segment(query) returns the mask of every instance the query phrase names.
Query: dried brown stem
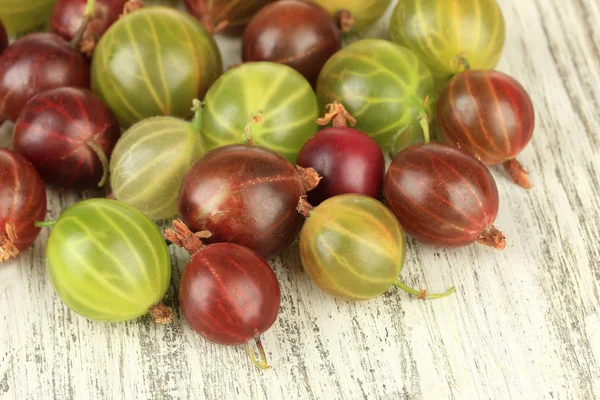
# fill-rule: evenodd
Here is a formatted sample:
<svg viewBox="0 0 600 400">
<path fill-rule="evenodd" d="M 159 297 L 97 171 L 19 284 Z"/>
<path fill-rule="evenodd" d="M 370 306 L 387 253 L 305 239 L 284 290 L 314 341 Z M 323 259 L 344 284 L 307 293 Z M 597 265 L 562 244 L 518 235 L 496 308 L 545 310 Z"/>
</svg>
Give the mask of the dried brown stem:
<svg viewBox="0 0 600 400">
<path fill-rule="evenodd" d="M 322 126 L 328 125 L 333 120 L 333 127 L 346 127 L 348 122 L 352 126 L 356 126 L 356 119 L 352 117 L 350 113 L 346 110 L 342 104 L 336 101 L 332 103 L 327 105 L 328 111 L 323 118 L 317 118 L 317 123 Z"/>
<path fill-rule="evenodd" d="M 355 23 L 355 19 L 352 13 L 348 9 L 343 9 L 336 14 L 336 18 L 337 24 L 340 30 L 344 33 L 348 33 L 354 29 Z"/>
<path fill-rule="evenodd" d="M 307 196 L 301 196 L 299 200 L 299 202 L 297 206 L 297 211 L 306 218 L 307 218 L 311 215 L 310 214 L 314 207 L 307 201 Z"/>
<path fill-rule="evenodd" d="M 143 1 L 141 0 L 130 0 L 123 6 L 123 11 L 119 18 L 121 18 L 138 10 L 144 7 L 145 5 Z"/>
<path fill-rule="evenodd" d="M 180 220 L 175 220 L 173 223 L 173 229 L 167 229 L 164 234 L 164 237 L 176 246 L 184 248 L 189 254 L 193 255 L 204 247 L 204 245 L 201 240 L 211 237 L 211 233 L 207 231 L 202 231 L 194 233 Z"/>
<path fill-rule="evenodd" d="M 478 240 L 478 244 L 479 243 L 492 247 L 498 250 L 502 250 L 506 248 L 506 236 L 502 232 L 492 225 L 490 225 L 483 231 Z"/>
<path fill-rule="evenodd" d="M 252 127 L 253 124 L 259 124 L 263 122 L 263 120 L 262 111 L 257 111 L 252 113 L 244 129 L 244 138 L 247 144 L 253 144 Z"/>
<path fill-rule="evenodd" d="M 531 189 L 531 184 L 528 177 L 528 173 L 523 167 L 518 160 L 514 159 L 510 159 L 503 163 L 504 168 L 513 181 L 520 186 L 526 189 Z"/>
<path fill-rule="evenodd" d="M 14 223 L 8 221 L 5 225 L 5 231 L 0 233 L 0 262 L 6 261 L 17 256 L 19 252 L 18 248 L 13 244 L 17 241 L 16 229 Z"/>
<path fill-rule="evenodd" d="M 296 165 L 296 169 L 301 180 L 304 188 L 306 192 L 310 191 L 317 187 L 322 177 L 318 174 L 316 170 L 310 167 L 308 168 L 304 168 Z"/>
<path fill-rule="evenodd" d="M 172 308 L 168 307 L 161 303 L 160 303 L 150 307 L 150 312 L 153 319 L 156 323 L 161 324 L 171 324 L 172 320 Z"/>
</svg>

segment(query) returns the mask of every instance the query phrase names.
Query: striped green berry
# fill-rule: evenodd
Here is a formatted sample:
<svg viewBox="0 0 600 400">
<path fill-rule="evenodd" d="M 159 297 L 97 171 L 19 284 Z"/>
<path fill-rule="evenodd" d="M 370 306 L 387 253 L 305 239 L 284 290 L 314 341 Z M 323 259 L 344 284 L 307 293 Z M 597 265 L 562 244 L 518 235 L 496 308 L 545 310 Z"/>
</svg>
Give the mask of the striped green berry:
<svg viewBox="0 0 600 400">
<path fill-rule="evenodd" d="M 495 0 L 403 0 L 398 3 L 391 18 L 390 33 L 392 41 L 412 49 L 428 65 L 436 79 L 445 81 L 462 69 L 460 57 L 464 57 L 474 69 L 492 69 L 499 61 L 505 41 L 505 22 L 500 8 Z"/>
<path fill-rule="evenodd" d="M 56 222 L 49 237 L 46 250 L 46 267 L 50 282 L 61 300 L 73 311 L 89 319 L 109 322 L 131 320 L 146 314 L 152 306 L 161 301 L 169 285 L 171 272 L 170 255 L 161 233 L 151 220 L 134 208 L 114 200 L 102 199 L 90 199 L 76 204 L 64 211 Z"/>
<path fill-rule="evenodd" d="M 92 64 L 92 88 L 110 107 L 123 127 L 128 127 L 143 119 L 155 116 L 173 116 L 183 118 L 191 117 L 190 105 L 194 99 L 203 97 L 209 87 L 222 72 L 222 60 L 218 49 L 214 40 L 196 19 L 182 11 L 165 7 L 147 7 L 119 19 L 102 37 L 95 51 Z"/>
<path fill-rule="evenodd" d="M 48 22 L 55 0 L 0 0 L 0 19 L 4 25 L 7 31 L 11 35 L 22 34 L 44 27 Z"/>
<path fill-rule="evenodd" d="M 294 164 L 303 145 L 317 130 L 318 107 L 315 95 L 310 85 L 303 76 L 293 69 L 285 65 L 267 62 L 255 62 L 241 65 L 230 70 L 215 82 L 206 95 L 202 124 L 202 132 L 209 149 L 213 149 L 221 146 L 249 141 L 277 152 Z"/>
<path fill-rule="evenodd" d="M 116 199 L 138 209 L 151 219 L 160 219 L 172 217 L 177 214 L 177 197 L 183 178 L 194 162 L 200 159 L 206 153 L 201 136 L 190 123 L 173 117 L 155 117 L 141 121 L 130 128 L 119 140 L 113 152 L 110 165 L 111 177 L 111 186 Z"/>
<path fill-rule="evenodd" d="M 410 50 L 387 41 L 378 39 L 366 39 L 351 44 L 334 55 L 323 68 L 320 74 L 317 87 L 317 92 L 320 108 L 324 112 L 328 104 L 338 101 L 344 105 L 346 109 L 357 121 L 356 127 L 371 136 L 386 152 L 391 146 L 398 152 L 402 147 L 429 139 L 428 121 L 431 116 L 431 107 L 435 94 L 433 78 L 426 65 Z"/>
</svg>

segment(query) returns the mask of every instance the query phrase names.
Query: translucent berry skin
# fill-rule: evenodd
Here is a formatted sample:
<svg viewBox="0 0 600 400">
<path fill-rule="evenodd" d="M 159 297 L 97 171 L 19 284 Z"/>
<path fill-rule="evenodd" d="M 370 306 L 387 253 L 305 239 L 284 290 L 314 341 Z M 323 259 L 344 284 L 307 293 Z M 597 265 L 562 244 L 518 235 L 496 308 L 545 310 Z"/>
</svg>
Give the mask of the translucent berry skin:
<svg viewBox="0 0 600 400">
<path fill-rule="evenodd" d="M 18 154 L 8 149 L 0 149 L 0 247 L 7 238 L 7 224 L 13 224 L 16 240 L 11 241 L 19 251 L 23 251 L 30 247 L 37 237 L 41 230 L 33 225 L 36 220 L 44 220 L 46 213 L 47 201 L 45 188 L 42 180 L 31 164 L 24 158 Z M 0 250 L 0 263 L 4 260 Z"/>
<path fill-rule="evenodd" d="M 52 10 L 53 5 L 55 0 L 0 0 L 0 18 L 3 22 L 7 31 L 11 35 L 17 35 L 27 33 L 37 29 L 42 29 L 47 22 Z"/>
<path fill-rule="evenodd" d="M 5 50 L 0 57 L 0 114 L 14 122 L 28 100 L 37 94 L 47 90 L 62 87 L 71 87 L 90 88 L 90 66 L 84 55 L 70 46 L 65 40 L 57 35 L 49 33 L 35 33 L 20 38 Z"/>
<path fill-rule="evenodd" d="M 312 0 L 315 2 L 326 8 L 332 16 L 336 16 L 338 12 L 344 9 L 349 10 L 352 14 L 355 20 L 355 27 L 359 30 L 363 30 L 367 28 L 379 19 L 385 12 L 392 0 Z"/>
<path fill-rule="evenodd" d="M 105 166 L 97 153 L 91 146 L 98 146 L 102 151 L 108 160 L 121 134 L 121 130 L 114 115 L 101 99 L 89 90 L 63 87 L 40 93 L 29 101 L 20 114 L 15 124 L 13 143 L 15 151 L 27 158 L 34 166 L 46 183 L 58 189 L 72 189 L 81 190 L 97 187 L 103 178 Z"/>
<path fill-rule="evenodd" d="M 195 253 L 185 269 L 182 277 L 179 296 L 182 310 L 186 319 L 194 330 L 210 341 L 225 345 L 237 345 L 244 344 L 268 330 L 276 320 L 280 306 L 280 287 L 276 277 L 268 263 L 255 252 L 245 247 L 230 243 L 219 243 L 207 246 Z"/>
<path fill-rule="evenodd" d="M 400 222 L 405 231 L 419 241 L 445 247 L 459 247 L 471 244 L 479 239 L 484 231 L 495 222 L 498 211 L 499 203 L 497 186 L 492 176 L 484 164 L 465 151 L 445 144 L 430 143 L 415 145 L 406 148 L 394 158 L 385 177 L 384 192 L 388 205 Z"/>
<path fill-rule="evenodd" d="M 401 0 L 397 5 L 392 14 L 390 22 L 390 39 L 394 42 L 412 49 L 429 68 L 438 83 L 445 82 L 463 68 L 457 57 L 464 56 L 474 69 L 493 69 L 501 57 L 505 40 L 505 21 L 497 0 L 450 1 L 446 0 Z"/>
<path fill-rule="evenodd" d="M 314 284 L 330 295 L 342 298 L 356 300 L 365 300 L 377 297 L 387 291 L 398 281 L 405 262 L 406 239 L 402 228 L 390 210 L 378 201 L 369 197 L 355 194 L 348 194 L 330 198 L 311 211 L 300 234 L 300 253 L 304 269 Z"/>
<path fill-rule="evenodd" d="M 72 40 L 78 32 L 83 21 L 83 14 L 86 6 L 87 0 L 56 0 L 52 13 L 50 21 L 50 27 L 51 31 L 59 35 L 67 40 Z M 124 5 L 129 0 L 95 0 L 95 10 L 97 14 L 101 15 L 101 21 L 98 25 L 99 30 L 94 32 L 100 37 L 114 22 L 118 20 L 123 11 Z"/>
<path fill-rule="evenodd" d="M 356 129 L 345 127 L 332 127 L 320 131 L 305 144 L 300 153 L 297 164 L 304 168 L 313 167 L 322 178 L 317 187 L 308 193 L 308 202 L 314 206 L 331 197 L 348 193 L 361 194 L 378 199 L 382 193 L 383 179 L 385 172 L 385 164 L 383 154 L 378 144 L 366 134 Z"/>
<path fill-rule="evenodd" d="M 512 77 L 497 71 L 468 70 L 453 77 L 441 94 L 438 103 L 438 121 L 444 138 L 451 144 L 455 144 L 477 156 L 486 164 L 499 164 L 518 155 L 527 145 L 532 138 L 535 122 L 535 116 L 531 99 L 523 87 Z"/>
<path fill-rule="evenodd" d="M 303 218 L 296 210 L 299 199 L 307 193 L 294 166 L 281 156 L 274 152 L 260 147 L 249 145 L 229 145 L 211 151 L 194 164 L 184 179 L 178 196 L 178 208 L 184 222 L 194 232 L 207 230 L 212 233 L 210 242 L 228 242 L 237 243 L 256 251 L 266 258 L 272 257 L 282 252 L 294 241 L 303 224 Z"/>
<path fill-rule="evenodd" d="M 301 73 L 314 87 L 321 69 L 327 60 L 341 48 L 341 34 L 334 20 L 324 8 L 316 4 L 298 0 L 283 0 L 267 5 L 256 14 L 244 32 L 242 47 L 242 57 L 244 62 L 255 61 L 268 61 L 286 64 Z"/>
</svg>

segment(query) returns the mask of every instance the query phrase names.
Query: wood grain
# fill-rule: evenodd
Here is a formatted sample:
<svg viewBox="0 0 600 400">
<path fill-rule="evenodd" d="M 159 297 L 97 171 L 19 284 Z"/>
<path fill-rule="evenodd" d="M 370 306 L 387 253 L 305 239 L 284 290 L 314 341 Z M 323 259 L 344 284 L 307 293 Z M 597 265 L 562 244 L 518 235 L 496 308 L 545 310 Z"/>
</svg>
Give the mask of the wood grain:
<svg viewBox="0 0 600 400">
<path fill-rule="evenodd" d="M 174 324 L 158 327 L 147 318 L 122 324 L 104 324 L 87 321 L 66 309 L 54 294 L 46 278 L 42 259 L 48 231 L 42 233 L 32 249 L 0 269 L 0 399 L 327 399 L 600 399 L 600 104 L 600 3 L 595 0 L 501 0 L 508 33 L 504 56 L 498 69 L 514 76 L 530 91 L 537 113 L 537 126 L 532 143 L 519 159 L 531 171 L 532 191 L 526 191 L 509 182 L 500 169 L 493 170 L 501 192 L 501 211 L 496 225 L 509 235 L 511 245 L 502 253 L 478 245 L 456 250 L 442 250 L 410 242 L 410 256 L 401 277 L 410 285 L 440 292 L 455 283 L 458 293 L 447 299 L 423 302 L 393 289 L 373 302 L 342 302 L 320 293 L 302 272 L 296 246 L 272 263 L 282 286 L 282 309 L 277 323 L 262 337 L 274 370 L 261 372 L 248 361 L 244 347 L 222 347 L 208 343 L 190 329 L 177 309 L 176 289 L 187 258 L 183 250 L 173 250 L 173 283 L 165 302 L 176 307 Z M 94 191 L 83 195 L 49 193 L 49 218 L 53 218 L 74 201 L 101 194 Z M 219 42 L 225 54 L 225 66 L 239 61 L 239 42 L 222 37 Z M 0 145 L 9 146 L 11 129 L 7 123 L 0 133 Z M 383 21 L 371 33 L 377 37 L 387 30 Z"/>
</svg>

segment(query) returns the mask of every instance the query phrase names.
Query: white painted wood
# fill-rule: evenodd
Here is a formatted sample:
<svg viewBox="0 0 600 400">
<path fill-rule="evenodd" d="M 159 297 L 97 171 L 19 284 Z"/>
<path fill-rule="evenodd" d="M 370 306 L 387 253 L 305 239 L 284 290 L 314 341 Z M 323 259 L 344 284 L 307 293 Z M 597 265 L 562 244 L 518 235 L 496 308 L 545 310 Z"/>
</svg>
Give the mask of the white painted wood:
<svg viewBox="0 0 600 400">
<path fill-rule="evenodd" d="M 531 93 L 537 112 L 537 129 L 532 143 L 519 159 L 530 169 L 533 188 L 529 193 L 511 184 L 498 169 L 494 170 L 501 193 L 501 211 L 496 225 L 509 235 L 511 245 L 502 253 L 476 245 L 456 250 L 442 250 L 410 242 L 410 256 L 402 276 L 408 284 L 438 292 L 455 283 L 458 293 L 447 299 L 422 302 L 394 289 L 374 301 L 354 303 L 339 301 L 320 293 L 302 272 L 296 246 L 272 263 L 282 286 L 283 301 L 279 320 L 262 338 L 274 369 L 261 373 L 247 359 L 244 347 L 221 347 L 207 342 L 190 329 L 177 310 L 172 326 L 157 326 L 145 318 L 128 323 L 106 324 L 90 322 L 68 311 L 54 294 L 46 278 L 42 259 L 48 231 L 42 232 L 34 247 L 16 260 L 0 266 L 0 399 L 370 399 L 589 399 L 600 397 L 600 116 L 600 3 L 594 0 L 501 0 L 508 32 L 504 56 L 498 69 L 517 77 Z M 165 302 L 176 306 L 176 287 L 187 258 L 182 250 L 174 250 L 173 283 Z M 57 217 L 62 209 L 83 197 L 77 195 L 49 193 L 49 218 Z M 239 43 L 220 38 L 227 65 L 238 61 Z M 7 146 L 11 139 L 8 125 L 0 133 L 0 145 Z M 386 31 L 383 21 L 374 30 L 374 36 Z M 84 197 L 100 195 L 90 191 Z"/>
</svg>

